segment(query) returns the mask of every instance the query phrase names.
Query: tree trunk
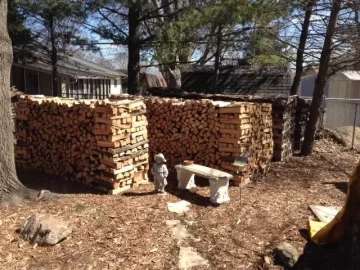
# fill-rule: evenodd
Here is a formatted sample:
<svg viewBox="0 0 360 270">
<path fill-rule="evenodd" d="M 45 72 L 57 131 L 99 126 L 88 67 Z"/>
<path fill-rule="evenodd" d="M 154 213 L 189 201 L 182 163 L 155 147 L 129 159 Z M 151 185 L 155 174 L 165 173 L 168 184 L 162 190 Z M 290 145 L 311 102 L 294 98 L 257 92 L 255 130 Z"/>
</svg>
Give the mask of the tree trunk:
<svg viewBox="0 0 360 270">
<path fill-rule="evenodd" d="M 58 59 L 58 55 L 57 50 L 55 33 L 54 20 L 53 16 L 50 16 L 49 21 L 50 38 L 51 44 L 51 54 L 52 74 L 52 82 L 53 92 L 53 96 L 59 96 L 58 74 L 57 65 Z"/>
<path fill-rule="evenodd" d="M 360 10 L 359 6 L 355 6 L 354 8 L 353 6 L 354 15 L 354 19 L 356 30 L 357 36 L 360 37 L 360 25 L 359 10 Z M 359 56 L 360 56 L 360 46 L 359 42 L 356 44 L 355 45 L 356 55 Z M 360 70 L 360 65 L 359 60 L 354 66 L 354 70 Z"/>
<path fill-rule="evenodd" d="M 296 67 L 296 72 L 291 89 L 290 94 L 292 95 L 296 95 L 300 84 L 303 71 L 304 53 L 306 45 L 310 23 L 310 21 L 314 5 L 316 4 L 317 0 L 309 0 L 307 5 L 303 23 L 302 28 L 299 44 L 297 52 Z"/>
<path fill-rule="evenodd" d="M 310 114 L 309 119 L 307 123 L 304 141 L 302 149 L 302 154 L 306 156 L 311 155 L 315 138 L 316 126 L 317 122 L 319 118 L 321 102 L 322 100 L 327 79 L 327 75 L 332 49 L 332 41 L 334 34 L 338 16 L 341 8 L 342 0 L 334 0 L 331 12 L 324 43 L 320 59 L 320 65 L 318 74 L 316 79 L 313 93 L 313 97 L 310 110 Z"/>
<path fill-rule="evenodd" d="M 140 93 L 140 50 L 141 46 L 140 39 L 139 34 L 140 36 L 140 10 L 139 1 L 130 0 L 128 20 L 129 24 L 128 49 L 128 94 L 136 95 Z"/>
<path fill-rule="evenodd" d="M 222 35 L 222 25 L 220 25 L 218 26 L 217 39 L 215 57 L 214 69 L 213 82 L 213 93 L 216 93 L 218 88 L 218 80 L 219 76 L 221 51 Z"/>
<path fill-rule="evenodd" d="M 0 204 L 9 203 L 14 203 L 15 201 L 26 189 L 20 182 L 17 177 L 15 165 L 14 152 L 13 122 L 11 114 L 11 106 L 10 77 L 10 73 L 12 62 L 12 56 L 13 58 L 11 42 L 8 34 L 6 21 L 7 15 L 7 0 L 0 0 L 0 78 Z"/>
<path fill-rule="evenodd" d="M 167 83 L 168 88 L 175 89 L 180 89 L 181 87 L 181 71 L 175 64 L 173 70 L 170 65 L 164 65 L 163 67 L 162 65 L 161 71 Z"/>
</svg>

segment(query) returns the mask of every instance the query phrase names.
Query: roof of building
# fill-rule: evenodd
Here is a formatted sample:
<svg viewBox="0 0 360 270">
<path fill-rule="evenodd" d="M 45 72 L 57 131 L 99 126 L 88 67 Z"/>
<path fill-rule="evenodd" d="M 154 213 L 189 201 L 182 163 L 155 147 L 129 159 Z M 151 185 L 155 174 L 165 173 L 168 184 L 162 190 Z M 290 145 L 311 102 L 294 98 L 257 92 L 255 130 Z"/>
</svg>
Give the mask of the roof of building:
<svg viewBox="0 0 360 270">
<path fill-rule="evenodd" d="M 98 64 L 87 61 L 74 56 L 68 55 L 62 55 L 58 62 L 58 72 L 59 74 L 68 76 L 76 79 L 89 78 L 95 79 L 100 78 L 118 78 L 126 75 L 125 74 L 102 66 Z M 51 73 L 52 67 L 47 59 L 39 54 L 38 57 L 39 60 L 37 62 L 24 65 L 23 64 L 15 63 L 14 65 L 18 66 L 27 67 L 27 68 L 41 71 Z"/>
<path fill-rule="evenodd" d="M 217 84 L 217 93 L 232 94 L 243 94 L 248 95 L 263 94 L 288 93 L 292 82 L 292 75 L 286 67 L 272 67 L 264 68 L 229 66 L 220 66 L 219 77 Z M 213 91 L 214 73 L 214 68 L 211 66 L 187 66 L 179 66 L 182 77 L 182 90 L 190 92 L 207 93 Z"/>
<path fill-rule="evenodd" d="M 347 79 L 355 81 L 360 81 L 360 71 L 343 71 L 342 73 Z"/>
</svg>

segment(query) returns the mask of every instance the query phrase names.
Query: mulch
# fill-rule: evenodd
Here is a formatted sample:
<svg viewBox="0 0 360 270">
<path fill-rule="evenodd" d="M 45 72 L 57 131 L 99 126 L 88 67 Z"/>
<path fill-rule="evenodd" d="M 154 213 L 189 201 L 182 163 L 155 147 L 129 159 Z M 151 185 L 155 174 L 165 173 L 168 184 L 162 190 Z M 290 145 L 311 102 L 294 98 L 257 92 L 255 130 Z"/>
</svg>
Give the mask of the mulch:
<svg viewBox="0 0 360 270">
<path fill-rule="evenodd" d="M 209 269 L 283 269 L 273 257 L 273 248 L 282 241 L 289 242 L 303 253 L 295 269 L 346 269 L 346 260 L 337 258 L 341 255 L 337 246 L 329 245 L 318 247 L 307 240 L 306 222 L 311 214 L 308 204 L 342 205 L 346 194 L 348 178 L 360 157 L 359 153 L 345 148 L 327 139 L 316 142 L 313 157 L 293 157 L 288 162 L 273 163 L 269 173 L 241 189 L 234 187 L 230 188 L 231 202 L 217 207 L 208 203 L 209 189 L 205 184 L 190 192 L 176 190 L 176 178 L 173 174 L 169 179 L 170 185 L 167 196 L 159 196 L 152 193 L 152 186 L 148 185 L 136 188 L 121 196 L 112 196 L 99 194 L 88 188 L 76 183 L 62 181 L 47 175 L 19 172 L 19 176 L 25 185 L 37 189 L 48 189 L 56 193 L 70 194 L 61 199 L 2 208 L 0 212 L 0 269 L 174 269 L 178 269 L 179 248 L 164 221 L 176 219 L 194 222 L 187 225 L 187 230 L 193 237 L 189 242 L 210 264 Z M 72 237 L 54 247 L 33 247 L 18 237 L 15 231 L 32 213 L 48 213 L 70 222 L 73 232 Z M 167 211 L 167 202 L 175 202 L 184 199 L 192 203 L 189 212 L 181 216 Z M 204 184 L 200 178 L 198 184 Z"/>
</svg>

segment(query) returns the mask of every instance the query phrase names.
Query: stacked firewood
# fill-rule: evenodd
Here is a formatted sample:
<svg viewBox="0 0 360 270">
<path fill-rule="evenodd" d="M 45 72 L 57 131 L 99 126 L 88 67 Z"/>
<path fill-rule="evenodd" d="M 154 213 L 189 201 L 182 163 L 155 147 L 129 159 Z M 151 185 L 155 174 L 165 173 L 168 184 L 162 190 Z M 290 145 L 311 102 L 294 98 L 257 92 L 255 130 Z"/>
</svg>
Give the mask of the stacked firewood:
<svg viewBox="0 0 360 270">
<path fill-rule="evenodd" d="M 16 156 L 16 162 L 19 167 L 29 170 L 41 172 L 62 176 L 69 180 L 76 181 L 88 184 L 94 181 L 98 165 L 98 160 L 100 159 L 99 150 L 92 132 L 93 119 L 94 115 L 94 105 L 90 102 L 69 100 L 56 98 L 37 98 L 25 95 L 21 97 L 18 102 L 16 120 L 16 133 L 17 143 L 15 152 Z"/>
<path fill-rule="evenodd" d="M 146 182 L 148 179 L 147 175 L 149 167 L 147 128 L 147 122 L 145 114 L 146 108 L 143 101 L 120 100 L 115 102 L 111 102 L 105 101 L 96 103 L 95 110 L 95 124 L 93 132 L 96 137 L 97 144 L 101 149 L 102 157 L 98 175 L 96 175 L 96 183 L 98 188 L 113 194 L 119 193 L 131 188 L 131 186 Z"/>
<path fill-rule="evenodd" d="M 235 103 L 230 106 L 220 108 L 220 118 L 221 128 L 220 130 L 221 136 L 219 140 L 219 151 L 222 157 L 222 161 L 221 168 L 233 174 L 233 181 L 235 185 L 245 184 L 250 181 L 251 177 L 256 173 L 265 173 L 269 167 L 273 152 L 272 129 L 272 121 L 271 114 L 272 108 L 271 104 L 259 103 L 243 103 Z M 244 164 L 237 164 L 236 158 L 243 158 Z"/>
<path fill-rule="evenodd" d="M 273 161 L 285 161 L 293 155 L 294 141 L 295 122 L 296 110 L 296 96 L 290 97 L 284 100 L 278 100 L 273 103 L 273 109 L 272 113 L 273 123 L 273 130 L 274 150 Z"/>
<path fill-rule="evenodd" d="M 124 191 L 132 186 L 147 182 L 148 164 L 148 151 L 147 122 L 145 114 L 145 104 L 141 101 L 124 100 L 116 102 L 108 102 L 76 101 L 72 99 L 48 98 L 38 98 L 25 95 L 19 100 L 16 112 L 16 137 L 18 142 L 15 151 L 17 164 L 20 168 L 62 176 L 69 180 L 81 182 L 112 194 Z"/>
<path fill-rule="evenodd" d="M 185 160 L 192 160 L 196 163 L 213 168 L 219 168 L 221 164 L 220 154 L 218 151 L 220 124 L 218 120 L 218 107 L 225 102 L 215 102 L 208 100 L 202 100 L 198 101 L 192 100 L 183 101 L 175 99 L 149 99 L 146 101 L 147 109 L 147 116 L 149 123 L 149 137 L 151 158 L 155 154 L 160 152 L 164 154 L 168 161 L 168 165 L 169 169 L 173 169 L 175 165 L 181 163 Z"/>
<path fill-rule="evenodd" d="M 297 101 L 296 117 L 295 122 L 294 143 L 294 150 L 299 150 L 302 148 L 306 127 L 306 126 L 310 112 L 310 108 L 311 102 L 310 100 L 305 100 L 301 98 L 298 98 Z"/>
</svg>

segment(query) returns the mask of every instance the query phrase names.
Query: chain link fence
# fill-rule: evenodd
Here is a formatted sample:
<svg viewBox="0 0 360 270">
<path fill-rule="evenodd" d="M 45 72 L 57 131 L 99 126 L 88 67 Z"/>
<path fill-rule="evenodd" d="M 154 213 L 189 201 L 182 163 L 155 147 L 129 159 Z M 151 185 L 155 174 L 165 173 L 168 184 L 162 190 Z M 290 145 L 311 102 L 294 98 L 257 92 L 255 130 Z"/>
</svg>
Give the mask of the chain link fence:
<svg viewBox="0 0 360 270">
<path fill-rule="evenodd" d="M 336 131 L 345 141 L 348 144 L 353 148 L 360 145 L 360 99 L 350 99 L 330 98 L 326 98 L 324 104 L 325 114 L 323 120 L 323 126 Z"/>
</svg>

